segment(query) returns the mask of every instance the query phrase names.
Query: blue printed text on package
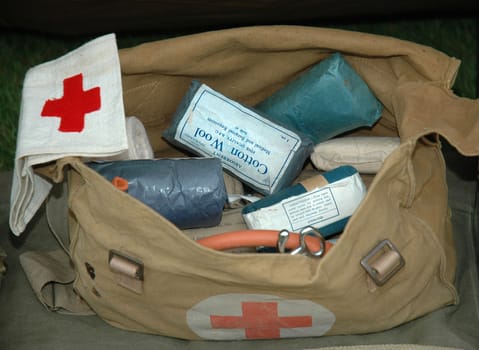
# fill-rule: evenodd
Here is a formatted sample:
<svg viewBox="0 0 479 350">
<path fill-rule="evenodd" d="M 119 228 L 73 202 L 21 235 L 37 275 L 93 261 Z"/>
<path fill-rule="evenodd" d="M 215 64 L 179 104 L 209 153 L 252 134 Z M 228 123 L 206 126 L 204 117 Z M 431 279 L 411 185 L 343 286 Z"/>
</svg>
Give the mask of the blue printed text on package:
<svg viewBox="0 0 479 350">
<path fill-rule="evenodd" d="M 211 90 L 206 86 L 202 86 L 195 95 L 177 129 L 176 139 L 205 156 L 213 156 L 221 159 L 224 167 L 246 181 L 266 190 L 273 190 L 281 176 L 291 160 L 295 151 L 299 148 L 301 140 L 296 134 L 271 122 L 241 105 Z"/>
</svg>

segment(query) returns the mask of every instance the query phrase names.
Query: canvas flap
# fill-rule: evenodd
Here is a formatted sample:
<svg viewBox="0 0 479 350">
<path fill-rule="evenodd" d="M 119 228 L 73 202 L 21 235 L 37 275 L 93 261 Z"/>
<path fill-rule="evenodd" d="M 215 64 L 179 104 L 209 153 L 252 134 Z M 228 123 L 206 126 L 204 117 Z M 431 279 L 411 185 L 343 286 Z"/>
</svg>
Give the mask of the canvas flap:
<svg viewBox="0 0 479 350">
<path fill-rule="evenodd" d="M 479 112 L 479 101 L 456 97 L 451 91 L 460 61 L 432 48 L 406 41 L 384 36 L 342 30 L 294 26 L 261 26 L 215 31 L 142 44 L 136 47 L 119 50 L 122 70 L 124 99 L 127 114 L 140 116 L 146 127 L 156 155 L 169 154 L 173 150 L 162 140 L 161 133 L 169 124 L 170 119 L 192 79 L 199 79 L 229 97 L 252 107 L 270 95 L 297 75 L 334 52 L 341 52 L 365 81 L 385 107 L 382 118 L 368 135 L 400 135 L 404 139 L 421 134 L 438 132 L 445 137 L 465 155 L 479 154 L 479 145 L 476 141 L 479 130 L 476 116 Z"/>
</svg>

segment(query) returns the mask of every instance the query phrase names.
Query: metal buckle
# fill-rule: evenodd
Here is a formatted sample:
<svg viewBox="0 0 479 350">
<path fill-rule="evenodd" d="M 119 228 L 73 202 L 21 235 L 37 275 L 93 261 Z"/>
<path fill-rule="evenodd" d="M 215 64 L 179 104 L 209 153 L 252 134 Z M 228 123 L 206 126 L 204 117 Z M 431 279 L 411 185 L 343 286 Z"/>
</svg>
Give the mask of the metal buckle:
<svg viewBox="0 0 479 350">
<path fill-rule="evenodd" d="M 406 264 L 404 259 L 396 247 L 387 238 L 379 243 L 360 261 L 361 265 L 366 271 L 377 286 L 382 286 L 401 269 Z"/>
</svg>

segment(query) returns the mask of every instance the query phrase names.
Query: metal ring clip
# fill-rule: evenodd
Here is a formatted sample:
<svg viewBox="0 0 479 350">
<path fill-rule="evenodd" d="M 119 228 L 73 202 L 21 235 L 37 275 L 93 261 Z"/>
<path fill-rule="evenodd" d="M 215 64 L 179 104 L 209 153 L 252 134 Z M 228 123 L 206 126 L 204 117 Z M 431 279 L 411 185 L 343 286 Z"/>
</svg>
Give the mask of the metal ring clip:
<svg viewBox="0 0 479 350">
<path fill-rule="evenodd" d="M 326 250 L 326 245 L 324 237 L 321 234 L 318 230 L 312 227 L 308 226 L 300 231 L 300 242 L 302 247 L 306 250 L 307 254 L 312 256 L 315 257 L 322 257 L 324 254 Z M 307 236 L 314 236 L 318 238 L 319 238 L 320 244 L 320 249 L 316 251 L 311 251 L 311 250 L 307 244 L 306 245 L 305 238 Z"/>
<path fill-rule="evenodd" d="M 285 253 L 286 251 L 286 244 L 289 238 L 289 231 L 285 230 L 281 230 L 278 234 L 277 247 L 279 253 Z"/>
<path fill-rule="evenodd" d="M 326 250 L 326 243 L 324 238 L 318 230 L 309 226 L 304 228 L 299 232 L 299 236 L 300 244 L 298 248 L 294 249 L 291 253 L 291 255 L 303 254 L 314 257 L 322 257 Z M 306 241 L 306 237 L 311 236 L 318 238 L 320 242 L 320 246 L 319 250 L 315 251 L 311 251 Z M 278 248 L 279 246 L 279 242 L 285 239 L 281 236 L 284 235 L 283 231 L 280 232 L 278 239 Z"/>
</svg>

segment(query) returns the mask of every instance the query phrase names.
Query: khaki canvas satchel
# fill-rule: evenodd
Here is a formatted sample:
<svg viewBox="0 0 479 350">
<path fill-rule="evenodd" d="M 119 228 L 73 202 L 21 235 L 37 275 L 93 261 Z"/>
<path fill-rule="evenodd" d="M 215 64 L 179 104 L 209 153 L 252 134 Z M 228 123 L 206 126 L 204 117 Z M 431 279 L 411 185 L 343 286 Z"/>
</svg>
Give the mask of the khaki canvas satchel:
<svg viewBox="0 0 479 350">
<path fill-rule="evenodd" d="M 182 155 L 164 141 L 161 134 L 169 125 L 171 117 L 192 79 L 200 80 L 229 97 L 247 105 L 255 105 L 305 70 L 335 52 L 340 52 L 361 76 L 384 106 L 383 115 L 373 128 L 357 131 L 353 135 L 400 136 L 400 146 L 386 160 L 369 187 L 367 195 L 348 223 L 336 245 L 322 259 L 284 254 L 234 253 L 215 251 L 199 245 L 191 238 L 195 233 L 180 230 L 153 210 L 121 191 L 76 158 L 66 158 L 40 170 L 58 183 L 68 176 L 69 255 L 76 273 L 72 278 L 75 291 L 90 308 L 108 323 L 124 329 L 188 339 L 249 339 L 370 333 L 388 329 L 459 301 L 454 285 L 456 261 L 447 197 L 444 160 L 441 151 L 441 136 L 465 155 L 479 155 L 479 101 L 456 97 L 450 90 L 461 62 L 431 48 L 387 37 L 340 30 L 291 26 L 263 26 L 216 31 L 153 42 L 120 51 L 125 106 L 127 115 L 135 115 L 144 123 L 157 158 Z M 206 232 L 226 232 L 246 226 L 239 221 L 228 221 L 230 216 L 241 219 L 234 209 L 224 213 L 223 224 Z"/>
</svg>

